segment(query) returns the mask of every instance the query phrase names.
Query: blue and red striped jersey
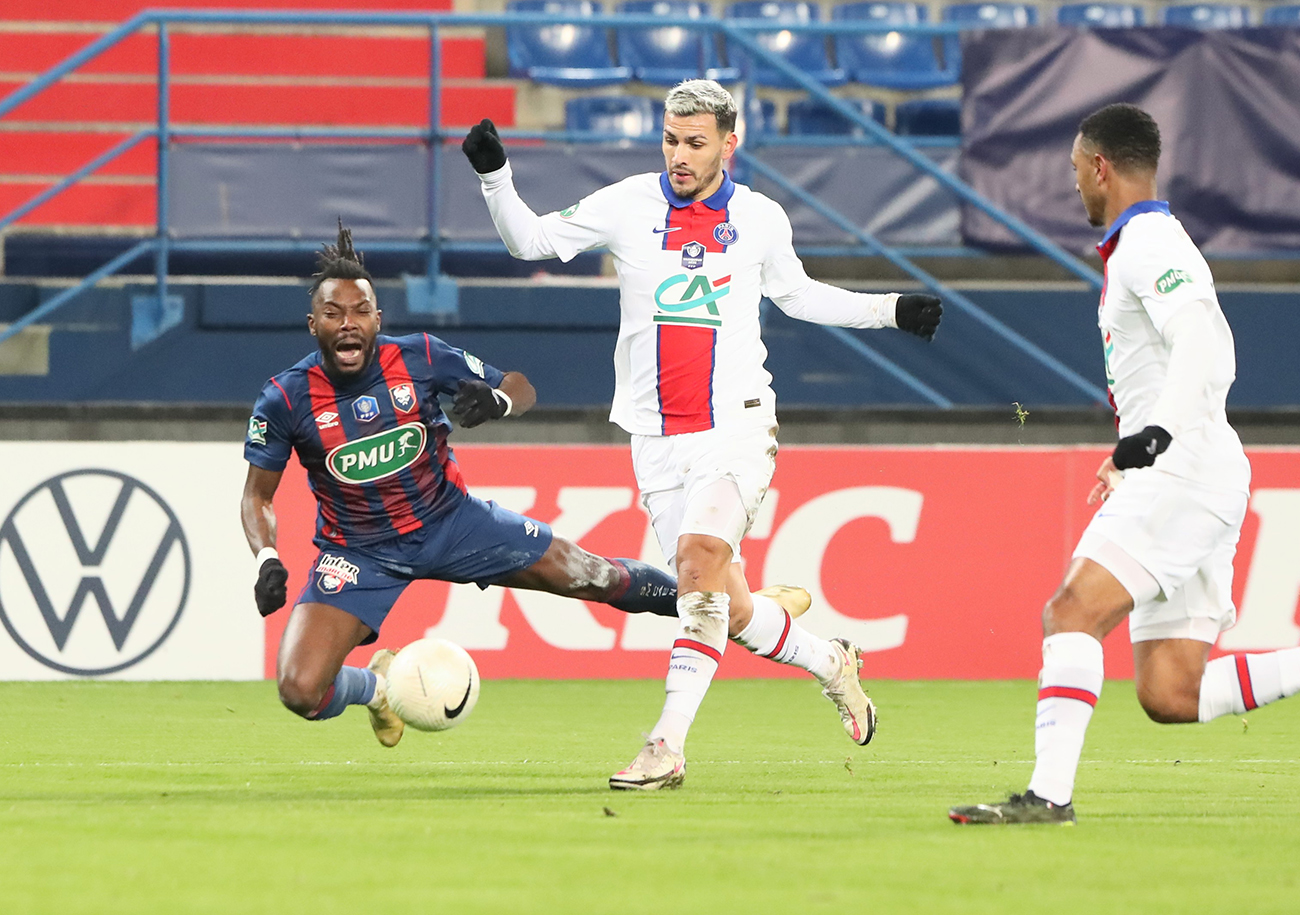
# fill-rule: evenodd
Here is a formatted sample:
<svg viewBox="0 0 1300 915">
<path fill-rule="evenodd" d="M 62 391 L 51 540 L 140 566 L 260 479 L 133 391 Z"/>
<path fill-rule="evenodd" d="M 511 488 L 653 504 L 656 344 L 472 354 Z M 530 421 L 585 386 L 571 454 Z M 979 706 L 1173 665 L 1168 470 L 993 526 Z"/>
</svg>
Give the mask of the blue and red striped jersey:
<svg viewBox="0 0 1300 915">
<path fill-rule="evenodd" d="M 452 425 L 440 406 L 439 394 L 454 395 L 462 381 L 482 379 L 495 388 L 502 384 L 503 372 L 431 335 L 421 333 L 400 337 L 378 336 L 376 358 L 357 378 L 339 381 L 325 372 L 319 350 L 267 381 L 253 409 L 245 444 L 245 458 L 253 465 L 272 471 L 283 471 L 292 450 L 305 469 L 318 505 L 316 544 L 321 545 L 361 546 L 385 541 L 420 528 L 454 508 L 465 495 L 465 484 L 447 441 Z"/>
</svg>

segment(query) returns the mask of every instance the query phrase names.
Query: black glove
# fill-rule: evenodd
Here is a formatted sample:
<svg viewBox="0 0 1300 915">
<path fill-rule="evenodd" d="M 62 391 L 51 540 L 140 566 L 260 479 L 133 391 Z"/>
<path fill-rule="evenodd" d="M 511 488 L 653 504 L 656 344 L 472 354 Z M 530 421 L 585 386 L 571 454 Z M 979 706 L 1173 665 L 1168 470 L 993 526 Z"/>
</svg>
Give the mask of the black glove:
<svg viewBox="0 0 1300 915">
<path fill-rule="evenodd" d="M 931 341 L 940 323 L 943 310 L 940 298 L 927 294 L 900 294 L 896 304 L 896 324 L 899 329 L 916 335 L 927 341 Z"/>
<path fill-rule="evenodd" d="M 464 428 L 473 428 L 488 420 L 502 419 L 507 411 L 507 405 L 485 381 L 477 380 L 470 381 L 462 380 L 453 401 L 452 413 Z"/>
<path fill-rule="evenodd" d="M 286 586 L 289 572 L 278 558 L 270 557 L 262 563 L 254 589 L 255 600 L 261 617 L 267 617 L 282 607 L 286 601 Z"/>
<path fill-rule="evenodd" d="M 1112 455 L 1114 466 L 1120 470 L 1149 467 L 1154 464 L 1156 456 L 1167 450 L 1172 440 L 1171 434 L 1158 425 L 1149 425 L 1138 433 L 1120 439 Z"/>
<path fill-rule="evenodd" d="M 471 128 L 462 143 L 462 150 L 477 173 L 483 174 L 493 172 L 505 166 L 507 158 L 505 151 L 494 124 L 490 119 L 483 119 L 479 124 Z"/>
</svg>

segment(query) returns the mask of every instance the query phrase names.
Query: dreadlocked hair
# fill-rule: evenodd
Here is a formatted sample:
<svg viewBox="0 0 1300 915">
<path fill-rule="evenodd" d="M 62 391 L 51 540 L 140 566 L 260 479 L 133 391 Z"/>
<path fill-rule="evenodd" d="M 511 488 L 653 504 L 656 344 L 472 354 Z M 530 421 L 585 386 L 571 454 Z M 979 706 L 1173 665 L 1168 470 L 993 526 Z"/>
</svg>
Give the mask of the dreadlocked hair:
<svg viewBox="0 0 1300 915">
<path fill-rule="evenodd" d="M 323 250 L 317 254 L 318 273 L 313 274 L 314 281 L 308 292 L 313 297 L 324 281 L 329 279 L 366 280 L 373 284 L 373 279 L 364 266 L 364 256 L 355 250 L 350 229 L 343 226 L 339 217 L 337 242 L 333 245 L 323 245 Z"/>
</svg>

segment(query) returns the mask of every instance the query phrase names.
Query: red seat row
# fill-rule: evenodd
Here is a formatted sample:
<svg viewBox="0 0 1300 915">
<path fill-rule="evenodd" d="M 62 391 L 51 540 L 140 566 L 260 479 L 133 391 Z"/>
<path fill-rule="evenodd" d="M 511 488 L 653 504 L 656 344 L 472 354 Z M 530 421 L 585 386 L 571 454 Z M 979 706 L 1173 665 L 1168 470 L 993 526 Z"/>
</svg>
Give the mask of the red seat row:
<svg viewBox="0 0 1300 915">
<path fill-rule="evenodd" d="M 167 0 L 163 2 L 142 0 L 7 0 L 0 7 L 0 16 L 5 20 L 105 22 L 119 23 L 148 8 L 195 9 L 263 10 L 267 9 L 317 11 L 324 10 L 431 12 L 449 12 L 452 7 L 451 0 L 384 0 L 380 3 L 369 3 L 364 0 L 332 0 L 328 4 L 317 0 Z"/>
<path fill-rule="evenodd" d="M 175 33 L 170 39 L 170 72 L 175 75 L 276 76 L 395 78 L 426 79 L 429 69 L 429 40 L 415 32 L 409 37 L 358 35 L 319 35 L 250 33 L 218 34 Z M 91 43 L 98 35 L 77 30 L 26 31 L 8 30 L 0 21 L 0 73 L 39 75 Z M 157 73 L 157 38 L 151 35 L 136 33 L 76 70 L 78 74 L 145 75 L 152 77 Z M 484 39 L 471 37 L 443 37 L 440 44 L 442 76 L 454 79 L 483 79 L 485 58 Z"/>
<path fill-rule="evenodd" d="M 349 34 L 298 34 L 267 31 L 228 33 L 174 31 L 170 45 L 172 126 L 424 127 L 428 118 L 429 41 L 418 29 Z M 152 34 L 134 35 L 0 118 L 0 215 L 5 214 L 157 119 L 157 39 Z M 0 99 L 15 91 L 140 10 L 158 4 L 137 0 L 4 0 L 0 5 Z M 156 147 L 150 138 L 20 220 L 26 227 L 151 227 L 155 220 Z M 487 116 L 506 126 L 514 123 L 515 91 L 513 85 L 485 82 L 485 42 L 481 37 L 441 37 L 441 123 L 447 127 L 465 126 Z M 317 0 L 168 0 L 167 8 L 322 9 Z M 450 0 L 383 0 L 382 9 L 430 12 L 450 9 Z M 362 0 L 339 0 L 325 5 L 332 9 L 374 10 Z"/>
</svg>

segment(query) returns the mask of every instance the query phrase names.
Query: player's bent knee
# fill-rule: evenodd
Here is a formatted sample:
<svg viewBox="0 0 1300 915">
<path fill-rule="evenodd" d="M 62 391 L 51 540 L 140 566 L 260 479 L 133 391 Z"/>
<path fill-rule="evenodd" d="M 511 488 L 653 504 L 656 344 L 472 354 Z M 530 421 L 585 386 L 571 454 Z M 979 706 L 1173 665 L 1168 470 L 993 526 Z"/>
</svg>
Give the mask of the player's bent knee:
<svg viewBox="0 0 1300 915">
<path fill-rule="evenodd" d="M 1150 720 L 1157 723 L 1189 723 L 1198 721 L 1198 696 L 1180 695 L 1168 690 L 1144 688 L 1140 683 L 1137 688 L 1138 701 Z"/>
<path fill-rule="evenodd" d="M 301 676 L 282 676 L 278 682 L 279 697 L 282 704 L 289 710 L 302 717 L 308 717 L 318 709 L 328 688 L 328 683 L 324 688 L 309 678 Z"/>
</svg>

